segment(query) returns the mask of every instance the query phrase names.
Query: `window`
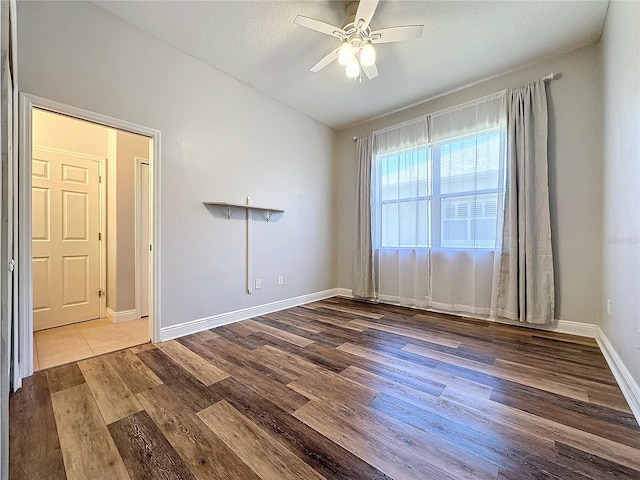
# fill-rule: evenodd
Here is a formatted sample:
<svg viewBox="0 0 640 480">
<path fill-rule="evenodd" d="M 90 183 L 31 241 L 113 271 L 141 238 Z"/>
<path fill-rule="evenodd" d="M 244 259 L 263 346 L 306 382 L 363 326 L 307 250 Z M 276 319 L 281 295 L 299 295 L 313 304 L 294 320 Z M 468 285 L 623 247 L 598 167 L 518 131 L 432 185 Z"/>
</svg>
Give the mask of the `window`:
<svg viewBox="0 0 640 480">
<path fill-rule="evenodd" d="M 374 207 L 377 236 L 374 241 L 377 247 L 446 248 L 470 249 L 483 248 L 495 248 L 496 232 L 499 198 L 499 186 L 502 175 L 503 138 L 499 129 L 495 128 L 464 137 L 438 141 L 430 145 L 417 146 L 398 153 L 388 153 L 375 158 L 374 190 L 373 197 L 378 204 Z"/>
<path fill-rule="evenodd" d="M 379 187 L 381 235 L 381 246 L 388 247 L 428 247 L 430 243 L 429 232 L 430 217 L 431 187 L 431 151 L 428 147 L 424 146 L 398 154 L 385 155 L 378 159 L 377 163 L 380 182 Z"/>
</svg>

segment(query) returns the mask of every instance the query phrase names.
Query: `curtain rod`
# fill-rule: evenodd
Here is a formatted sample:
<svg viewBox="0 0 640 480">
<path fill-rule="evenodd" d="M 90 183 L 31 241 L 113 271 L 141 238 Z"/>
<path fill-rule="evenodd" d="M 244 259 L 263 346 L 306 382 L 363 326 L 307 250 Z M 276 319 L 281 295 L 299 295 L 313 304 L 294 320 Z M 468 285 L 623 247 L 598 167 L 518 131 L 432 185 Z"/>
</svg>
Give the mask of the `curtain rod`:
<svg viewBox="0 0 640 480">
<path fill-rule="evenodd" d="M 547 75 L 541 78 L 544 81 L 549 81 L 559 78 L 557 74 L 553 72 L 552 72 Z M 353 142 L 357 141 L 358 137 L 357 136 L 353 136 L 352 138 Z"/>
</svg>

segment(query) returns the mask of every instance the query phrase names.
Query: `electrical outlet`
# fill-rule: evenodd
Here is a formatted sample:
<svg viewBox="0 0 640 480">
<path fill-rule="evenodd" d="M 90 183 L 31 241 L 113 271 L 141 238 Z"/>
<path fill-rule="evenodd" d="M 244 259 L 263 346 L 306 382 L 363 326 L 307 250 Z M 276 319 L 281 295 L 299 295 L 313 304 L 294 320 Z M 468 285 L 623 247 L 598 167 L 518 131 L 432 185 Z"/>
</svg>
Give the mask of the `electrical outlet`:
<svg viewBox="0 0 640 480">
<path fill-rule="evenodd" d="M 284 276 L 280 275 L 278 277 L 278 284 L 277 282 L 278 286 L 284 285 L 283 284 L 284 282 L 283 277 Z"/>
<path fill-rule="evenodd" d="M 606 305 L 607 315 L 610 316 L 611 314 L 611 300 L 609 299 L 606 300 Z"/>
<path fill-rule="evenodd" d="M 256 279 L 255 282 L 255 288 L 256 290 L 261 289 L 261 279 Z"/>
</svg>

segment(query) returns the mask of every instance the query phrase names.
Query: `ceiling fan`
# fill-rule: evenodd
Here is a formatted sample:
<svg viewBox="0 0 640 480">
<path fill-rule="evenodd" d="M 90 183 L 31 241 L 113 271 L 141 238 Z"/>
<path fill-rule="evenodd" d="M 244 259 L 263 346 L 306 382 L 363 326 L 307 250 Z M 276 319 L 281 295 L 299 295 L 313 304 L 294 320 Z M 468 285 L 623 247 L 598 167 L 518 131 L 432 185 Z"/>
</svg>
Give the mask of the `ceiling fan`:
<svg viewBox="0 0 640 480">
<path fill-rule="evenodd" d="M 387 28 L 375 31 L 371 30 L 370 23 L 378 4 L 379 0 L 362 0 L 347 4 L 346 11 L 348 17 L 344 27 L 340 28 L 315 19 L 299 15 L 295 17 L 294 23 L 318 32 L 338 38 L 341 43 L 339 47 L 333 50 L 312 67 L 310 71 L 315 73 L 321 70 L 337 59 L 341 65 L 346 66 L 346 76 L 357 81 L 361 79 L 361 68 L 368 78 L 372 79 L 379 75 L 375 64 L 376 54 L 373 44 L 398 42 L 422 37 L 424 25 L 407 25 Z"/>
</svg>

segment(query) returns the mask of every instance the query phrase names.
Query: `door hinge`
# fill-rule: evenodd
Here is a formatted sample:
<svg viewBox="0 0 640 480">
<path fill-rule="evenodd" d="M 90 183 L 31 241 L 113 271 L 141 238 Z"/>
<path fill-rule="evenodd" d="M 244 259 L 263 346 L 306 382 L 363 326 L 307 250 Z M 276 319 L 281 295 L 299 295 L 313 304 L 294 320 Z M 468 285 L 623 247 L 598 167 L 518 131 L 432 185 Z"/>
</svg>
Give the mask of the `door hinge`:
<svg viewBox="0 0 640 480">
<path fill-rule="evenodd" d="M 99 288 L 97 292 L 98 292 L 98 297 L 102 297 L 103 289 L 101 288 Z"/>
<path fill-rule="evenodd" d="M 98 236 L 98 240 L 101 241 L 101 234 L 99 231 Z"/>
<path fill-rule="evenodd" d="M 8 271 L 12 273 L 14 272 L 15 266 L 15 260 L 11 258 L 8 264 Z"/>
<path fill-rule="evenodd" d="M 100 174 L 98 177 L 98 183 L 101 184 L 102 182 L 102 177 Z"/>
<path fill-rule="evenodd" d="M 149 251 L 152 251 L 152 246 L 150 243 L 149 247 Z"/>
</svg>

